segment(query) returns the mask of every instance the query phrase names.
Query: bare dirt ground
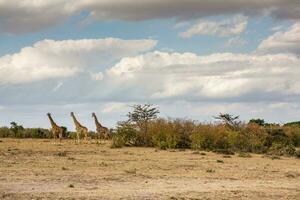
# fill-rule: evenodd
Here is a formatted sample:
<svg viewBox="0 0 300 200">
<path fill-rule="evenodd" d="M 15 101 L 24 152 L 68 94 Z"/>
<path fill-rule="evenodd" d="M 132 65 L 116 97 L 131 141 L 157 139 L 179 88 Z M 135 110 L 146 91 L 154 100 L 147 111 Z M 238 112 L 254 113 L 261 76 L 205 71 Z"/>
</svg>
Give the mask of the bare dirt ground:
<svg viewBox="0 0 300 200">
<path fill-rule="evenodd" d="M 131 148 L 111 149 L 108 141 L 97 144 L 95 140 L 84 144 L 75 144 L 74 141 L 68 140 L 55 144 L 53 140 L 29 139 L 0 139 L 0 199 L 300 199 L 300 159 L 284 157 L 274 159 L 260 155 L 253 155 L 249 158 L 244 158 L 237 155 L 227 156 L 206 152 L 198 152 L 190 150 L 181 151 L 175 150 L 162 151 L 151 148 Z"/>
</svg>

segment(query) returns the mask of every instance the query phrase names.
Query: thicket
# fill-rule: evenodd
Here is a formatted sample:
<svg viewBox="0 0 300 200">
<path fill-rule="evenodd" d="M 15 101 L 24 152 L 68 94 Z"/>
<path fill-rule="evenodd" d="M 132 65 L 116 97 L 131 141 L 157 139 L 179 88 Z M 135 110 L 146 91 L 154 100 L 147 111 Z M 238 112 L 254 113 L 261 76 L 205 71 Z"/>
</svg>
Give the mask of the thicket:
<svg viewBox="0 0 300 200">
<path fill-rule="evenodd" d="M 265 153 L 279 155 L 299 155 L 300 151 L 295 150 L 300 146 L 300 126 L 297 124 L 288 125 L 268 124 L 260 119 L 255 119 L 251 120 L 247 123 L 243 123 L 239 121 L 239 117 L 226 114 L 221 114 L 215 117 L 219 122 L 207 124 L 185 119 L 171 119 L 157 118 L 158 109 L 149 105 L 144 105 L 145 110 L 139 109 L 144 106 L 134 106 L 131 113 L 135 113 L 135 119 L 140 119 L 143 123 L 131 119 L 132 115 L 128 114 L 128 121 L 119 122 L 116 128 L 111 147 L 134 146 L 156 147 L 161 149 L 176 148 L 189 148 L 199 150 L 213 151 L 226 153 L 235 152 Z M 152 114 L 146 112 L 151 109 Z M 144 116 L 148 116 L 146 121 Z"/>
<path fill-rule="evenodd" d="M 21 125 L 20 125 L 15 122 L 11 122 L 10 127 L 0 127 L 0 138 L 53 138 L 53 136 L 49 129 L 39 128 L 25 128 Z M 76 132 L 68 131 L 67 128 L 62 126 L 63 130 L 63 138 L 67 138 L 74 139 L 76 138 Z M 97 137 L 99 137 L 95 132 L 91 131 L 88 132 L 88 137 L 92 139 L 100 139 Z M 80 137 L 84 137 L 83 135 Z"/>
<path fill-rule="evenodd" d="M 20 126 L 16 129 L 17 128 L 1 127 L 0 130 L 0 138 L 50 138 L 51 136 L 51 135 L 48 129 L 38 128 L 24 128 L 21 126 Z"/>
<path fill-rule="evenodd" d="M 51 138 L 52 136 L 49 130 L 50 129 L 38 128 L 25 128 L 21 125 L 19 125 L 15 122 L 11 122 L 11 126 L 9 127 L 0 127 L 0 138 Z M 67 130 L 64 126 L 64 136 L 67 136 Z"/>
</svg>

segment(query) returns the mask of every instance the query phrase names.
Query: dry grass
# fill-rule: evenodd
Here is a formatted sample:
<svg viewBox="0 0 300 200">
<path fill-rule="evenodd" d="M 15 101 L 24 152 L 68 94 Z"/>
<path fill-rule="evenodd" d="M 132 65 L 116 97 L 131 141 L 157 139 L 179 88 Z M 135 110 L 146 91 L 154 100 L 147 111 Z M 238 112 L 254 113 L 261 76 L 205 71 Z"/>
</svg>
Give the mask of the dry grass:
<svg viewBox="0 0 300 200">
<path fill-rule="evenodd" d="M 91 141 L 87 144 L 78 145 L 70 140 L 55 144 L 52 140 L 32 139 L 1 139 L 0 150 L 0 199 L 115 199 L 298 199 L 300 195 L 300 159 L 294 158 L 282 157 L 278 160 L 253 154 L 249 157 L 245 158 L 233 154 L 223 162 L 217 162 L 223 159 L 223 155 L 208 152 L 204 155 L 190 150 L 182 151 L 164 151 L 151 148 L 131 148 L 111 149 L 109 143 L 104 143 L 99 144 L 95 141 Z"/>
</svg>

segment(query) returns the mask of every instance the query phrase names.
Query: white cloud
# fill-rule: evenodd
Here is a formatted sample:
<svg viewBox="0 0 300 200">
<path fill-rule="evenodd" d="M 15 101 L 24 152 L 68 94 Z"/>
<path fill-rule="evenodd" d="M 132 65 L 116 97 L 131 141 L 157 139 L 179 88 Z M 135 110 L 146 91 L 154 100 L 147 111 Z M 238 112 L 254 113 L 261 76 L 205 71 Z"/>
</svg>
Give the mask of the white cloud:
<svg viewBox="0 0 300 200">
<path fill-rule="evenodd" d="M 94 73 L 90 72 L 90 77 L 91 75 L 92 80 L 99 81 L 103 79 L 103 77 L 104 77 L 102 72 Z"/>
<path fill-rule="evenodd" d="M 225 44 L 226 47 L 242 47 L 246 45 L 247 43 L 248 42 L 244 39 L 238 36 L 236 37 L 230 38 Z"/>
<path fill-rule="evenodd" d="M 205 56 L 201 56 L 191 53 L 169 53 L 156 51 L 133 57 L 124 58 L 117 64 L 107 71 L 107 76 L 114 80 L 120 85 L 130 91 L 129 95 L 133 98 L 138 98 L 142 95 L 144 98 L 157 99 L 181 98 L 192 99 L 214 99 L 241 98 L 246 96 L 252 94 L 251 98 L 265 98 L 258 94 L 268 95 L 268 98 L 274 98 L 279 96 L 283 98 L 290 95 L 300 95 L 299 89 L 300 85 L 299 77 L 300 75 L 300 58 L 295 55 L 289 54 L 260 55 L 256 54 L 235 54 L 231 53 L 213 54 Z"/>
<path fill-rule="evenodd" d="M 114 1 L 110 0 L 53 0 L 49 1 L 35 0 L 0 0 L 0 22 L 1 32 L 10 33 L 32 32 L 56 25 L 61 23 L 70 17 L 83 12 L 90 12 L 89 19 L 94 20 L 106 20 L 104 21 L 119 20 L 134 21 L 141 20 L 158 19 L 175 18 L 179 21 L 191 19 L 196 19 L 207 16 L 226 15 L 238 14 L 241 13 L 248 16 L 253 15 L 262 15 L 266 13 L 277 18 L 288 19 L 300 19 L 300 1 L 292 0 L 253 0 L 249 1 L 233 0 L 227 0 L 225 4 L 223 0 L 191 0 L 187 1 L 179 0 L 145 0 L 141 1 L 133 0 Z"/>
<path fill-rule="evenodd" d="M 237 15 L 230 19 L 218 22 L 212 21 L 208 21 L 202 20 L 185 31 L 181 33 L 180 32 L 180 36 L 185 38 L 189 38 L 196 35 L 210 35 L 222 37 L 225 37 L 238 35 L 242 33 L 246 30 L 247 24 L 247 17 L 241 15 Z"/>
<path fill-rule="evenodd" d="M 279 25 L 274 27 L 273 27 L 269 30 L 276 32 L 274 31 L 279 31 L 283 29 L 285 27 L 283 25 Z"/>
<path fill-rule="evenodd" d="M 15 0 L 0 0 L 0 32 L 9 33 L 15 33 L 32 32 L 40 30 L 49 27 L 54 26 L 61 23 L 69 17 L 76 14 L 76 9 L 72 6 L 72 2 L 67 0 L 53 0 L 49 1 L 37 0 L 21 0 L 23 1 Z"/>
<path fill-rule="evenodd" d="M 178 21 L 180 22 L 176 22 L 176 24 L 172 27 L 175 29 L 177 29 L 185 27 L 189 25 L 191 23 L 187 21 Z"/>
<path fill-rule="evenodd" d="M 45 40 L 37 42 L 33 46 L 24 48 L 18 53 L 7 55 L 0 57 L 0 85 L 25 83 L 54 78 L 63 78 L 73 76 L 84 71 L 88 68 L 95 67 L 101 69 L 101 65 L 106 64 L 111 64 L 110 62 L 115 61 L 125 56 L 134 55 L 141 52 L 146 51 L 154 47 L 157 42 L 153 40 L 124 40 L 113 38 L 107 38 L 105 39 L 93 39 L 71 40 L 56 41 L 52 40 Z M 96 74 L 94 78 L 98 79 L 102 77 Z"/>
<path fill-rule="evenodd" d="M 263 52 L 273 52 L 271 53 L 282 52 L 287 53 L 287 52 L 300 54 L 300 22 L 298 22 L 293 25 L 286 31 L 280 31 L 276 32 L 272 35 L 266 39 L 262 41 L 258 48 L 258 50 L 262 51 Z"/>
<path fill-rule="evenodd" d="M 128 108 L 128 105 L 126 103 L 118 102 L 109 102 L 111 103 L 106 103 L 103 107 L 101 111 L 102 113 L 106 113 L 117 112 L 123 111 L 125 111 L 123 110 Z"/>
<path fill-rule="evenodd" d="M 77 7 L 83 9 L 90 10 L 93 18 L 97 19 L 106 20 L 118 19 L 125 20 L 142 20 L 164 18 L 171 18 L 175 17 L 181 19 L 186 19 L 197 18 L 205 16 L 239 13 L 254 14 L 264 14 L 268 11 L 272 15 L 282 18 L 299 18 L 300 14 L 298 13 L 300 4 L 298 1 L 290 0 L 254 0 L 250 1 L 232 0 L 227 0 L 225 4 L 223 0 L 191 0 L 187 1 L 177 0 L 144 0 L 138 3 L 136 0 L 129 0 L 114 2 L 116 1 L 104 0 L 99 1 L 95 0 L 83 0 L 77 2 Z"/>
</svg>

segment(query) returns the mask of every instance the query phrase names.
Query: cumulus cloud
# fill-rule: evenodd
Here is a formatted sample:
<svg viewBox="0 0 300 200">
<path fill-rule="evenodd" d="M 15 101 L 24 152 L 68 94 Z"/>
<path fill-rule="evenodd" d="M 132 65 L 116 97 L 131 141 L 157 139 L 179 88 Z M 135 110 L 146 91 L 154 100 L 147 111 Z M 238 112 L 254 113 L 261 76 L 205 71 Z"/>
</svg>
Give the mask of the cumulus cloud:
<svg viewBox="0 0 300 200">
<path fill-rule="evenodd" d="M 300 22 L 298 22 L 293 25 L 286 31 L 278 31 L 266 39 L 262 41 L 258 48 L 258 50 L 263 51 L 261 52 L 266 52 L 279 53 L 277 52 L 293 53 L 300 54 Z"/>
<path fill-rule="evenodd" d="M 117 64 L 107 71 L 107 75 L 128 90 L 133 98 L 138 98 L 137 95 L 142 95 L 146 99 L 170 99 L 183 98 L 193 100 L 215 99 L 248 98 L 250 101 L 250 95 L 252 99 L 266 98 L 278 98 L 279 95 L 283 98 L 290 95 L 299 95 L 300 83 L 299 79 L 300 73 L 300 59 L 296 55 L 288 54 L 261 55 L 255 54 L 237 54 L 229 53 L 213 54 L 205 56 L 201 56 L 191 53 L 169 53 L 156 51 L 133 57 L 124 58 Z"/>
<path fill-rule="evenodd" d="M 71 40 L 56 41 L 52 40 L 45 40 L 37 42 L 33 46 L 24 48 L 18 53 L 7 55 L 0 57 L 0 85 L 25 83 L 44 80 L 54 78 L 64 78 L 73 76 L 88 69 L 101 68 L 101 65 L 111 64 L 110 62 L 115 61 L 125 56 L 132 56 L 152 48 L 156 45 L 156 41 L 152 40 L 124 40 L 113 38 L 107 38 L 105 39 L 93 39 Z M 92 78 L 99 80 L 101 79 L 101 74 L 92 74 Z"/>
<path fill-rule="evenodd" d="M 241 15 L 237 15 L 230 19 L 224 20 L 219 22 L 211 21 L 207 21 L 203 20 L 194 25 L 187 30 L 181 33 L 180 32 L 180 36 L 185 38 L 189 38 L 196 35 L 210 35 L 222 37 L 225 37 L 238 35 L 242 33 L 246 30 L 247 24 L 247 17 Z"/>
<path fill-rule="evenodd" d="M 237 14 L 241 13 L 247 15 L 264 15 L 268 14 L 277 18 L 286 19 L 300 19 L 300 1 L 290 0 L 253 0 L 249 1 L 233 0 L 227 0 L 225 4 L 223 0 L 188 0 L 184 1 L 180 0 L 145 0 L 141 1 L 133 0 L 116 1 L 106 0 L 53 0 L 49 1 L 15 0 L 0 0 L 0 27 L 1 32 L 10 33 L 15 33 L 30 32 L 39 30 L 59 24 L 69 17 L 85 12 L 89 12 L 89 19 L 110 21 L 111 20 L 122 20 L 131 21 L 157 19 L 176 18 L 178 21 L 191 19 L 195 19 L 208 16 Z"/>
<path fill-rule="evenodd" d="M 268 54 L 250 53 L 246 54 L 230 53 L 218 53 L 207 55 L 198 55 L 194 53 L 185 53 L 154 51 L 155 52 L 139 53 L 148 50 L 155 46 L 156 41 L 150 40 L 124 40 L 110 38 L 95 40 L 72 40 L 60 41 L 46 40 L 38 42 L 31 47 L 26 47 L 18 53 L 0 57 L 0 93 L 7 94 L 1 98 L 0 103 L 17 103 L 21 98 L 23 102 L 33 103 L 62 102 L 86 102 L 111 101 L 115 102 L 142 101 L 156 101 L 185 99 L 189 101 L 236 101 L 241 102 L 245 101 L 276 100 L 296 99 L 300 97 L 300 83 L 299 79 L 300 73 L 300 59 L 298 55 L 285 53 L 277 54 Z M 53 90 L 58 94 L 53 98 Z M 27 83 L 21 87 L 19 83 Z M 41 81 L 38 85 L 34 81 Z M 29 97 L 28 92 L 33 92 Z"/>
<path fill-rule="evenodd" d="M 113 125 L 119 120 L 125 120 L 130 105 L 137 103 L 151 102 L 160 107 L 162 116 L 181 117 L 210 121 L 211 117 L 221 112 L 225 112 L 240 115 L 245 119 L 256 117 L 262 117 L 270 121 L 280 122 L 280 117 L 286 121 L 293 120 L 299 118 L 300 84 L 299 78 L 300 74 L 300 57 L 294 54 L 258 54 L 254 53 L 248 54 L 224 53 L 205 55 L 199 55 L 192 53 L 183 53 L 154 51 L 125 57 L 113 64 L 110 68 L 103 72 L 103 78 L 100 83 L 91 79 L 91 64 L 87 68 L 87 72 L 71 78 L 56 80 L 47 80 L 37 83 L 31 83 L 19 85 L 0 85 L 0 94 L 6 94 L 1 96 L 0 105 L 6 106 L 0 118 L 1 122 L 9 125 L 10 121 L 14 120 L 28 126 L 38 126 L 49 127 L 48 120 L 41 121 L 41 117 L 50 111 L 54 113 L 58 121 L 72 130 L 74 127 L 71 120 L 65 115 L 72 111 L 81 114 L 80 119 L 84 124 L 93 130 L 94 126 L 91 116 L 91 112 L 99 113 L 99 117 L 105 125 Z M 54 96 L 53 90 L 57 88 Z"/>
<path fill-rule="evenodd" d="M 0 0 L 0 32 L 5 33 L 20 33 L 33 32 L 49 27 L 59 24 L 68 18 L 76 13 L 76 10 L 72 6 L 71 2 L 66 0 L 37 1 L 27 0 L 21 0 L 23 1 L 15 0 Z"/>
</svg>

